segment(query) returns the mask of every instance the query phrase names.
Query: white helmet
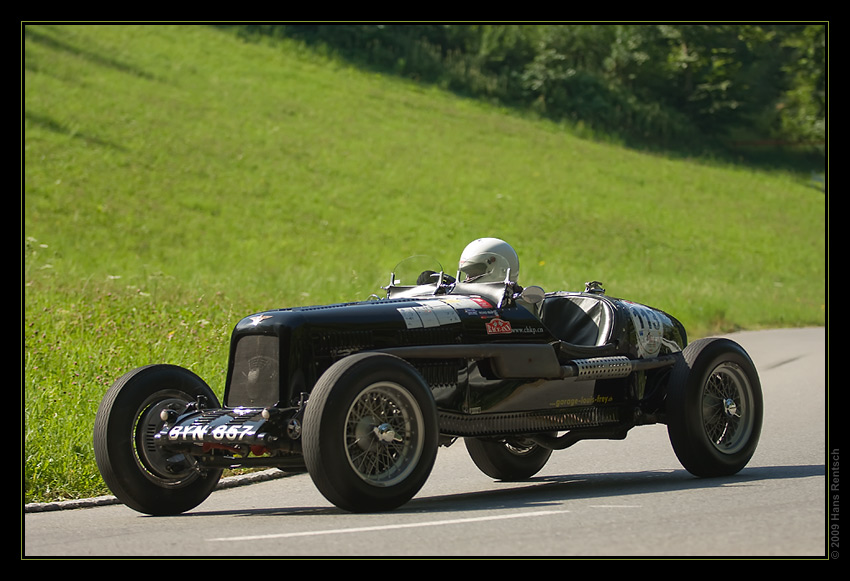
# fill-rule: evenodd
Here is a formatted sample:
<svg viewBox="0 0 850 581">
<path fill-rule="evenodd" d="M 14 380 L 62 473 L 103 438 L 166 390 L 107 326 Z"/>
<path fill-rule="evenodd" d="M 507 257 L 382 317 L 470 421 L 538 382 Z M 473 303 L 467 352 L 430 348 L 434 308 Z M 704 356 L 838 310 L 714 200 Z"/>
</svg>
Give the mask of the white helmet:
<svg viewBox="0 0 850 581">
<path fill-rule="evenodd" d="M 517 254 L 510 245 L 501 239 L 493 238 L 480 238 L 468 244 L 461 254 L 458 270 L 466 274 L 466 282 L 504 282 L 509 275 L 511 282 L 516 282 L 519 271 L 519 260 Z"/>
</svg>

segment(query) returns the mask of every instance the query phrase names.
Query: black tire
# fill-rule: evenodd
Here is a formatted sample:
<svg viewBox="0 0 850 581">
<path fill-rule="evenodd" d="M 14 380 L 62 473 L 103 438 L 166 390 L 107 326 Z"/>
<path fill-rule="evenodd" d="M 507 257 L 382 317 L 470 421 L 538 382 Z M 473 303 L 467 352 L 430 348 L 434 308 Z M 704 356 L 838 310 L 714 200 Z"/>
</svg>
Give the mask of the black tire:
<svg viewBox="0 0 850 581">
<path fill-rule="evenodd" d="M 407 502 L 418 492 L 429 476 L 435 460 L 438 443 L 438 423 L 435 403 L 429 387 L 420 374 L 407 362 L 394 356 L 378 353 L 365 353 L 350 356 L 337 362 L 323 374 L 311 392 L 306 407 L 303 426 L 303 451 L 305 463 L 312 480 L 322 494 L 339 508 L 352 512 L 373 512 L 391 510 Z"/>
<path fill-rule="evenodd" d="M 672 371 L 669 382 L 666 403 L 668 434 L 675 453 L 685 469 L 696 476 L 705 477 L 725 476 L 737 473 L 749 462 L 758 444 L 763 417 L 763 398 L 758 374 L 749 356 L 741 346 L 729 339 L 711 338 L 696 341 L 685 348 L 682 359 L 677 362 Z"/>
<path fill-rule="evenodd" d="M 202 469 L 193 459 L 180 455 L 168 455 L 154 445 L 154 437 L 164 424 L 159 415 L 163 409 L 183 410 L 188 402 L 196 401 L 199 395 L 207 399 L 208 405 L 218 407 L 218 400 L 206 383 L 191 371 L 173 365 L 152 365 L 133 370 L 118 379 L 106 393 L 96 415 L 94 429 L 94 448 L 97 465 L 106 484 L 118 499 L 132 509 L 150 515 L 178 514 L 193 508 L 205 500 L 216 486 L 222 473 L 222 469 Z"/>
<path fill-rule="evenodd" d="M 552 451 L 532 442 L 521 440 L 503 440 L 499 441 L 471 438 L 465 438 L 465 444 L 468 452 L 475 465 L 485 474 L 496 480 L 511 481 L 525 480 L 533 476 L 544 467 L 551 455 Z"/>
</svg>

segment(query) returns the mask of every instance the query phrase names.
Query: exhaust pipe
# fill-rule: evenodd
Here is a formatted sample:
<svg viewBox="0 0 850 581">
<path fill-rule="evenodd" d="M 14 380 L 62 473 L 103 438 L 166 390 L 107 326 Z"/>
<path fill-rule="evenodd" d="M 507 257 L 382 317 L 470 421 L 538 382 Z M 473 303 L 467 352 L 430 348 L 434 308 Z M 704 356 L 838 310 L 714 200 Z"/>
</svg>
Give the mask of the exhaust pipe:
<svg viewBox="0 0 850 581">
<path fill-rule="evenodd" d="M 589 380 L 623 378 L 636 371 L 659 368 L 673 365 L 676 359 L 675 355 L 668 355 L 650 359 L 632 360 L 625 356 L 613 356 L 582 359 L 576 359 L 561 367 L 561 378 L 575 378 L 579 380 Z"/>
</svg>

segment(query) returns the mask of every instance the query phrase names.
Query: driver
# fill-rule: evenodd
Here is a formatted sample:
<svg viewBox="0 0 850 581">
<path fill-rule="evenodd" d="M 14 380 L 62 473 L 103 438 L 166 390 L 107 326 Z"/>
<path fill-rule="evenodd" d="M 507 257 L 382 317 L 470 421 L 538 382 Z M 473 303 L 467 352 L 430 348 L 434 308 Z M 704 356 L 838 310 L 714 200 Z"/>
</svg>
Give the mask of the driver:
<svg viewBox="0 0 850 581">
<path fill-rule="evenodd" d="M 498 238 L 480 238 L 468 244 L 462 252 L 459 262 L 459 271 L 467 275 L 463 282 L 477 282 L 481 283 L 490 282 L 504 282 L 508 280 L 516 285 L 519 269 L 519 262 L 518 255 L 508 243 Z"/>
<path fill-rule="evenodd" d="M 519 262 L 518 255 L 508 243 L 498 238 L 479 238 L 468 244 L 462 252 L 459 262 L 459 272 L 465 275 L 464 283 L 509 283 L 518 303 L 539 317 L 541 303 L 537 302 L 533 304 L 527 301 L 522 297 L 523 287 L 517 284 L 519 269 Z"/>
</svg>

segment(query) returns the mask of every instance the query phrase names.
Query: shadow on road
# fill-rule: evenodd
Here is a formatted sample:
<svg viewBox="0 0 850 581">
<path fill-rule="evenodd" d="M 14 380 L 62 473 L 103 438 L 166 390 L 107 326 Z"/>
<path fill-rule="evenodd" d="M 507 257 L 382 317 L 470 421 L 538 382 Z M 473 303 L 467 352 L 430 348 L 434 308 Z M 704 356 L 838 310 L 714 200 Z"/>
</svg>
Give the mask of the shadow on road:
<svg viewBox="0 0 850 581">
<path fill-rule="evenodd" d="M 596 499 L 629 495 L 652 494 L 734 486 L 747 486 L 761 481 L 805 478 L 825 476 L 826 465 L 795 465 L 791 466 L 752 467 L 731 476 L 714 478 L 696 478 L 684 470 L 628 472 L 537 477 L 518 482 L 503 482 L 504 488 L 438 496 L 417 497 L 392 513 L 392 514 L 453 512 L 483 510 L 505 507 L 513 509 L 533 506 L 537 508 L 570 500 Z M 304 506 L 213 511 L 196 510 L 176 517 L 233 516 L 241 515 L 290 516 L 345 513 L 334 507 L 302 507 Z"/>
</svg>

